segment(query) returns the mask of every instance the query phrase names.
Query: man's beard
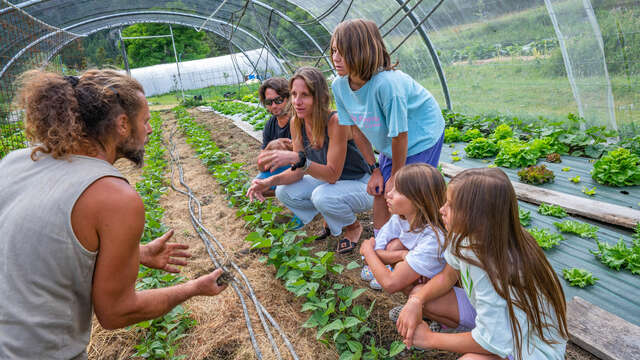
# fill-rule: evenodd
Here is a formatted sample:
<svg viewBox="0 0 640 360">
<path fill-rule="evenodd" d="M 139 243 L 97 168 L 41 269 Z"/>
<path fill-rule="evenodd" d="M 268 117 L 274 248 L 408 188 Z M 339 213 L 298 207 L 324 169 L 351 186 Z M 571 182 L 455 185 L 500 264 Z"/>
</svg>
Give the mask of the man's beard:
<svg viewBox="0 0 640 360">
<path fill-rule="evenodd" d="M 141 168 L 144 164 L 144 158 L 145 150 L 144 146 L 142 147 L 138 147 L 134 139 L 130 138 L 121 143 L 117 148 L 117 153 L 123 155 L 121 156 L 133 162 L 137 168 Z"/>
</svg>

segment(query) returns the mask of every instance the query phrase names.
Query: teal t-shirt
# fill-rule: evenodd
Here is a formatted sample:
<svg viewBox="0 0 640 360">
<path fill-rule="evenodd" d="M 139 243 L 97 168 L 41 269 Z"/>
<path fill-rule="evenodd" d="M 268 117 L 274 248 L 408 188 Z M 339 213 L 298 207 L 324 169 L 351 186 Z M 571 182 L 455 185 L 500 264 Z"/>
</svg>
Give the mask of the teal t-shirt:
<svg viewBox="0 0 640 360">
<path fill-rule="evenodd" d="M 392 158 L 391 139 L 401 133 L 408 132 L 408 147 L 407 156 L 415 155 L 432 147 L 444 133 L 444 120 L 440 107 L 434 97 L 423 87 L 408 75 L 398 70 L 379 72 L 366 82 L 363 87 L 355 91 L 351 90 L 347 76 L 340 77 L 333 81 L 332 88 L 341 125 L 357 125 L 374 147 L 387 157 Z"/>
<path fill-rule="evenodd" d="M 444 252 L 444 257 L 448 265 L 460 272 L 461 282 L 471 304 L 476 310 L 476 326 L 471 332 L 473 339 L 482 347 L 488 351 L 501 357 L 514 356 L 515 348 L 511 331 L 511 321 L 508 310 L 506 300 L 499 295 L 495 290 L 488 275 L 483 269 L 463 261 L 452 254 L 448 247 Z M 545 337 L 555 339 L 557 344 L 548 344 L 541 340 L 533 331 L 529 331 L 526 314 L 520 308 L 514 307 L 515 316 L 520 325 L 523 339 L 529 339 L 521 342 L 522 346 L 522 360 L 551 359 L 560 360 L 565 358 L 566 340 L 561 337 L 555 328 L 550 327 L 546 328 Z M 553 311 L 548 304 L 545 312 L 546 322 L 557 325 Z M 470 258 L 477 259 L 471 250 L 463 250 L 465 256 Z"/>
</svg>

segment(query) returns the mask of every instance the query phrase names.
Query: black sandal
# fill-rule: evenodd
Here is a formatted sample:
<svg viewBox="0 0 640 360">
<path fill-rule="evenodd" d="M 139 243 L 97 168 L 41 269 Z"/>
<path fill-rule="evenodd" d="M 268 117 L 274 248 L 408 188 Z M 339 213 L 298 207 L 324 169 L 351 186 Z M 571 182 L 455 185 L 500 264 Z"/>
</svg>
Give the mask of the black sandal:
<svg viewBox="0 0 640 360">
<path fill-rule="evenodd" d="M 328 227 L 324 227 L 323 231 L 317 235 L 315 240 L 322 240 L 326 238 L 331 235 L 330 229 Z"/>
<path fill-rule="evenodd" d="M 357 243 L 350 240 L 346 238 L 342 238 L 344 239 L 339 240 L 338 245 L 336 252 L 339 254 L 346 254 L 351 252 L 357 247 Z"/>
</svg>

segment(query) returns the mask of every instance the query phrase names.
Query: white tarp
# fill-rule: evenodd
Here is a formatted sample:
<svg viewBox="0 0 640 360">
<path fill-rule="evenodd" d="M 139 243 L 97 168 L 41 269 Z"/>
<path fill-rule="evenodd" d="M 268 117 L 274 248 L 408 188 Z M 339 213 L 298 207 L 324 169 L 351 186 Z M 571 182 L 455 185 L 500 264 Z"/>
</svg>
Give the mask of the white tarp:
<svg viewBox="0 0 640 360">
<path fill-rule="evenodd" d="M 277 76 L 283 74 L 281 61 L 270 54 L 265 50 L 258 49 L 245 52 L 246 56 L 242 53 L 190 61 L 180 62 L 180 75 L 184 90 L 204 88 L 215 85 L 224 85 L 237 84 L 245 81 L 247 76 L 255 75 L 253 64 L 258 68 L 261 74 L 266 72 L 272 76 Z M 175 62 L 153 66 L 131 69 L 131 75 L 142 84 L 147 96 L 152 96 L 180 90 L 180 80 Z"/>
</svg>

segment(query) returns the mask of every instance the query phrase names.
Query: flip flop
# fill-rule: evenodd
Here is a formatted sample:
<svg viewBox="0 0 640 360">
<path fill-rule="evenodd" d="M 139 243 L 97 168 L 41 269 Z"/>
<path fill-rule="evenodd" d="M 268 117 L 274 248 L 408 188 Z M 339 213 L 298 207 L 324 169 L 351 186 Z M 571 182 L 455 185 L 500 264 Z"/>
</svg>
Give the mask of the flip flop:
<svg viewBox="0 0 640 360">
<path fill-rule="evenodd" d="M 342 238 L 344 239 L 339 240 L 338 245 L 336 252 L 339 254 L 346 254 L 351 252 L 356 248 L 357 244 L 356 242 L 352 242 L 352 241 L 346 238 Z"/>
<path fill-rule="evenodd" d="M 317 235 L 315 240 L 322 240 L 326 238 L 331 235 L 330 229 L 328 227 L 324 227 L 323 231 Z"/>
</svg>

